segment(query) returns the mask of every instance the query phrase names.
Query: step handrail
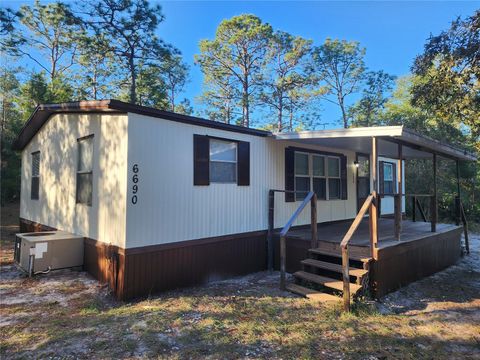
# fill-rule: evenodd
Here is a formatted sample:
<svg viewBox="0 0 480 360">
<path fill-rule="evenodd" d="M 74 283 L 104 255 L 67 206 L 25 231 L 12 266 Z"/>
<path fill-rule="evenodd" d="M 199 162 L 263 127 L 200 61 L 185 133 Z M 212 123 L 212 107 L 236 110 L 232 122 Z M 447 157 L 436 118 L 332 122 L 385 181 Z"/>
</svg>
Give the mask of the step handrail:
<svg viewBox="0 0 480 360">
<path fill-rule="evenodd" d="M 312 242 L 317 241 L 317 218 L 316 214 L 317 196 L 315 192 L 311 191 L 310 190 L 302 202 L 295 211 L 282 229 L 280 233 L 280 286 L 281 290 L 285 290 L 286 256 L 286 236 L 291 227 L 300 214 L 309 202 L 311 203 L 311 216 L 312 238 Z"/>
<path fill-rule="evenodd" d="M 464 232 L 465 244 L 465 249 L 467 254 L 470 254 L 469 247 L 468 226 L 468 223 L 463 204 L 460 197 L 456 195 L 455 199 L 457 212 L 457 225 L 459 224 L 458 217 L 462 223 Z"/>
<path fill-rule="evenodd" d="M 347 232 L 340 243 L 342 254 L 343 296 L 344 310 L 350 311 L 350 286 L 349 263 L 349 256 L 348 245 L 352 237 L 366 214 L 367 210 L 369 210 L 370 235 L 371 240 L 372 252 L 373 257 L 374 257 L 377 240 L 377 218 L 376 199 L 377 195 L 376 192 L 372 192 L 366 199 Z"/>
</svg>

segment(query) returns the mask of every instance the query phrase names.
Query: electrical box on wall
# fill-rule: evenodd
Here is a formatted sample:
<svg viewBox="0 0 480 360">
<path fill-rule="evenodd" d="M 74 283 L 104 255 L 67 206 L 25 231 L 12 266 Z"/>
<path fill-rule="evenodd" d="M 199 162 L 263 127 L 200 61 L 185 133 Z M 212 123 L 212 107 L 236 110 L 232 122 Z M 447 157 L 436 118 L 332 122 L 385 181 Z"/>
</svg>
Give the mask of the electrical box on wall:
<svg viewBox="0 0 480 360">
<path fill-rule="evenodd" d="M 84 238 L 67 232 L 59 231 L 47 231 L 45 232 L 24 233 L 16 234 L 15 249 L 15 262 L 25 271 L 31 275 L 37 273 L 66 268 L 80 267 L 83 266 L 84 250 Z"/>
</svg>

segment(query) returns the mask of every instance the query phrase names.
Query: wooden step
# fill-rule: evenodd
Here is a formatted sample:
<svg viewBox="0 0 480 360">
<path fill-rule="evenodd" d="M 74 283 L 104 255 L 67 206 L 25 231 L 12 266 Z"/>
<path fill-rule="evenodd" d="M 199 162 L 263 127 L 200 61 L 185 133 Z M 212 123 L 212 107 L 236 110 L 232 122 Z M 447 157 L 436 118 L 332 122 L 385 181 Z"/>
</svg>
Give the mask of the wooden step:
<svg viewBox="0 0 480 360">
<path fill-rule="evenodd" d="M 303 271 L 296 271 L 293 275 L 297 278 L 318 284 L 330 288 L 341 291 L 343 291 L 343 282 L 338 280 L 318 275 L 310 273 Z M 350 291 L 351 295 L 355 294 L 362 289 L 362 286 L 355 284 L 350 283 Z"/>
<path fill-rule="evenodd" d="M 311 253 L 328 256 L 340 258 L 342 257 L 341 252 L 334 251 L 330 251 L 325 249 L 318 249 L 315 248 L 307 250 Z M 370 262 L 372 258 L 370 257 L 359 256 L 354 254 L 349 254 L 349 258 L 352 260 L 360 261 L 366 263 Z"/>
<path fill-rule="evenodd" d="M 286 285 L 286 289 L 291 292 L 302 296 L 310 299 L 322 302 L 338 302 L 342 299 L 340 297 L 329 294 L 316 291 L 296 284 L 291 283 Z"/>
<path fill-rule="evenodd" d="M 302 263 L 302 264 L 322 269 L 328 270 L 334 272 L 341 273 L 343 272 L 342 267 L 341 265 L 322 261 L 311 259 L 306 259 L 300 262 Z M 349 267 L 349 274 L 350 276 L 354 276 L 358 278 L 363 276 L 368 273 L 368 270 L 355 268 L 356 267 Z"/>
</svg>

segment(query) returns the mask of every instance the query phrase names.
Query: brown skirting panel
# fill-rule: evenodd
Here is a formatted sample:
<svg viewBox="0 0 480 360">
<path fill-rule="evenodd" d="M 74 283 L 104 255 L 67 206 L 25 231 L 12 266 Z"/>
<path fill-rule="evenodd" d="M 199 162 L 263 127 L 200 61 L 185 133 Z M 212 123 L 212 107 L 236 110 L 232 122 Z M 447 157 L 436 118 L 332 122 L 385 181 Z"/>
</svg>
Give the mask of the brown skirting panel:
<svg viewBox="0 0 480 360">
<path fill-rule="evenodd" d="M 19 218 L 19 228 L 21 233 L 35 232 L 46 231 L 55 231 L 56 229 L 39 223 L 22 218 Z"/>
<path fill-rule="evenodd" d="M 127 300 L 149 295 L 157 292 L 206 283 L 210 281 L 219 280 L 264 270 L 266 269 L 266 231 L 252 232 L 149 246 L 128 249 L 124 249 L 92 239 L 84 238 L 84 269 L 101 282 L 107 283 L 118 299 Z M 51 231 L 56 229 L 24 219 L 20 219 L 21 232 Z"/>
<path fill-rule="evenodd" d="M 434 233 L 430 236 L 415 240 L 384 248 L 378 250 L 378 259 L 372 265 L 372 272 L 370 276 L 372 283 L 372 291 L 374 296 L 378 298 L 409 283 L 430 275 L 456 263 L 461 254 L 461 238 L 462 228 L 458 227 L 441 233 Z"/>
<path fill-rule="evenodd" d="M 266 269 L 266 231 L 231 235 L 227 236 L 165 244 L 125 250 L 125 280 L 122 298 L 127 300 L 167 290 L 202 284 L 213 281 L 264 270 Z"/>
<path fill-rule="evenodd" d="M 286 271 L 289 273 L 293 273 L 297 271 L 302 270 L 301 261 L 308 258 L 308 251 L 311 247 L 311 242 L 307 240 L 293 237 L 286 237 Z M 279 236 L 273 236 L 274 246 L 274 270 L 280 270 L 280 240 Z"/>
</svg>

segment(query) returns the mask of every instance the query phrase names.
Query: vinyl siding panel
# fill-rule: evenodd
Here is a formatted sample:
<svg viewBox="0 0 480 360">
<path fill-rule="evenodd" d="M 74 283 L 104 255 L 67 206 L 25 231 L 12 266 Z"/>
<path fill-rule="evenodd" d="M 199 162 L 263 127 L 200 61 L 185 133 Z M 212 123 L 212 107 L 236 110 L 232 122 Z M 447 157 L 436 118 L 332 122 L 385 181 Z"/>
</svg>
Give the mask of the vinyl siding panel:
<svg viewBox="0 0 480 360">
<path fill-rule="evenodd" d="M 123 247 L 125 246 L 126 210 L 126 176 L 128 136 L 126 132 L 128 119 L 127 115 L 113 114 L 56 114 L 50 118 L 22 152 L 22 172 L 20 216 L 25 219 L 101 241 Z M 94 133 L 93 178 L 92 207 L 76 203 L 77 139 Z M 31 168 L 31 153 L 35 151 L 41 151 L 40 160 L 40 187 L 39 200 L 30 200 Z"/>
<path fill-rule="evenodd" d="M 127 229 L 127 248 L 175 242 L 262 230 L 266 230 L 268 225 L 268 189 L 284 189 L 284 150 L 286 146 L 302 146 L 294 142 L 278 141 L 272 139 L 185 124 L 129 113 L 128 130 Z M 213 183 L 207 186 L 193 186 L 193 138 L 194 134 L 211 136 L 250 142 L 250 186 Z M 352 152 L 343 152 L 347 157 L 347 168 L 348 200 L 318 201 L 318 222 L 352 218 L 356 215 L 356 192 L 353 161 L 356 155 Z M 300 202 L 286 203 L 283 194 L 276 194 L 275 219 L 275 227 L 283 227 Z M 132 204 L 133 190 L 133 164 L 139 165 L 137 203 Z M 297 225 L 309 223 L 309 208 L 299 218 Z M 330 149 L 313 146 L 303 146 L 311 149 L 340 152 L 338 149 Z"/>
</svg>

